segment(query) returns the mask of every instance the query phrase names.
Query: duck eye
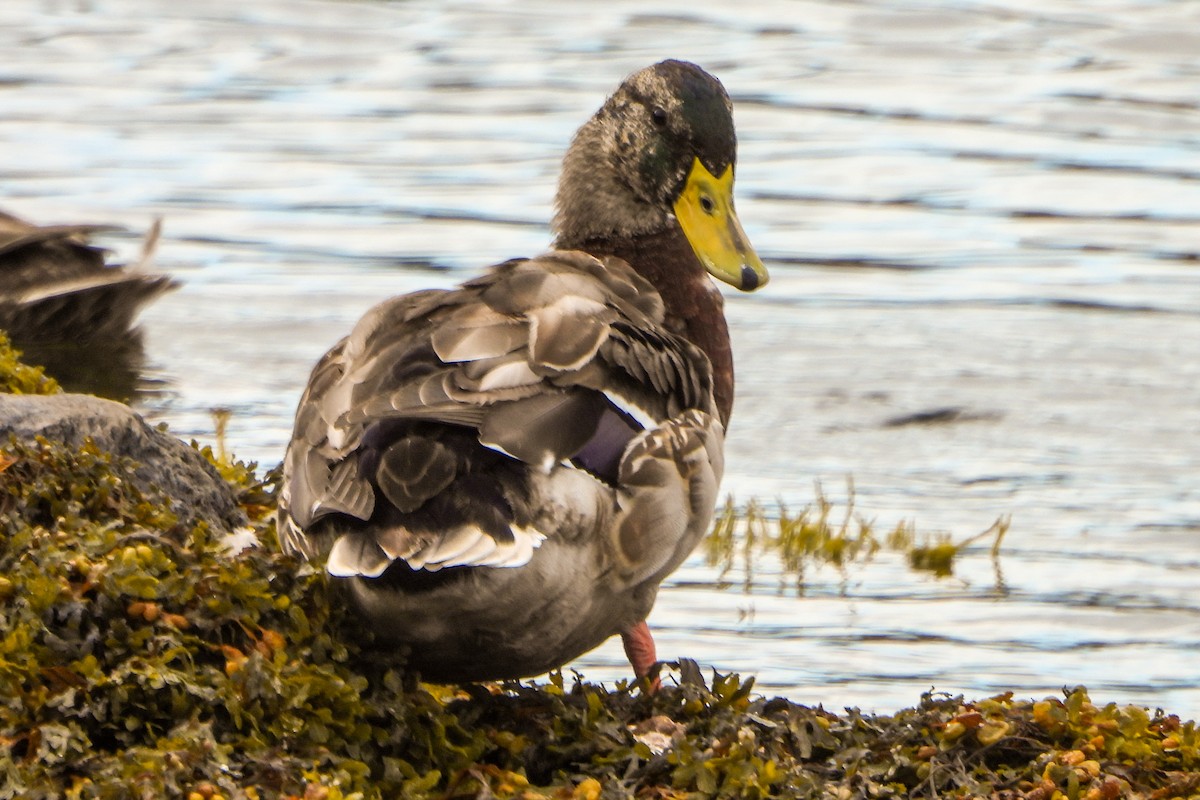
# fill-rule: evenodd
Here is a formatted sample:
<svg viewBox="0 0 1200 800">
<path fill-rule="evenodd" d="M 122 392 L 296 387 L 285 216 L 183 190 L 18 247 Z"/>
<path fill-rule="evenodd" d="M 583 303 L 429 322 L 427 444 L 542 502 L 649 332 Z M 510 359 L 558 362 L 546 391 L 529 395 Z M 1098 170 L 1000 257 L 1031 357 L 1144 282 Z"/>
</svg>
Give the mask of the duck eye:
<svg viewBox="0 0 1200 800">
<path fill-rule="evenodd" d="M 715 212 L 716 206 L 715 202 L 709 195 L 700 195 L 699 202 L 700 206 L 704 213 L 711 215 Z"/>
<path fill-rule="evenodd" d="M 651 118 L 655 125 L 662 128 L 667 122 L 667 113 L 663 108 L 655 106 L 651 111 Z"/>
</svg>

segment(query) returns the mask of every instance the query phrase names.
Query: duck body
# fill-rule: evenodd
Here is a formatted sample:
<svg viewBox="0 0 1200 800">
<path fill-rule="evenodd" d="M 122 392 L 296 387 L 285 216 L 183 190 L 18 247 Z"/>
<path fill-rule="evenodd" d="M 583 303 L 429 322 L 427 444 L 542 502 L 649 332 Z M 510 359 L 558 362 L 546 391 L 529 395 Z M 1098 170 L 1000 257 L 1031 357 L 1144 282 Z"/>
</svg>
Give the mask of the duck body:
<svg viewBox="0 0 1200 800">
<path fill-rule="evenodd" d="M 732 121 L 727 122 L 729 142 L 704 164 L 692 122 L 670 137 L 660 116 L 687 120 L 687 100 L 728 121 L 728 100 L 718 82 L 693 65 L 667 61 L 632 76 L 575 138 L 560 181 L 557 249 L 534 258 L 509 261 L 454 289 L 424 291 L 376 305 L 315 367 L 297 411 L 295 431 L 284 462 L 278 529 L 284 549 L 319 562 L 342 584 L 378 640 L 428 680 L 441 682 L 526 677 L 554 669 L 620 633 L 638 677 L 647 675 L 656 657 L 646 622 L 660 584 L 690 553 L 710 525 L 723 468 L 723 440 L 732 402 L 732 364 L 721 304 L 708 272 L 753 289 L 767 279 L 733 215 L 712 214 L 718 237 L 729 237 L 735 252 L 716 255 L 717 269 L 703 261 L 714 248 L 699 248 L 675 215 L 698 171 L 711 183 L 714 171 L 728 177 L 713 193 L 729 192 L 732 180 Z M 646 179 L 643 156 L 665 142 L 680 151 Z M 644 179 L 649 192 L 630 188 Z"/>
<path fill-rule="evenodd" d="M 622 261 L 564 251 L 506 264 L 455 290 L 404 296 L 378 305 L 316 366 L 296 424 L 307 435 L 289 452 L 283 534 L 290 548 L 314 556 L 327 553 L 327 570 L 350 581 L 350 592 L 380 638 L 405 646 L 408 663 L 432 681 L 517 677 L 545 672 L 646 618 L 661 580 L 685 559 L 709 525 L 722 469 L 723 430 L 714 405 L 709 361 L 698 348 L 667 330 L 658 293 Z"/>
</svg>

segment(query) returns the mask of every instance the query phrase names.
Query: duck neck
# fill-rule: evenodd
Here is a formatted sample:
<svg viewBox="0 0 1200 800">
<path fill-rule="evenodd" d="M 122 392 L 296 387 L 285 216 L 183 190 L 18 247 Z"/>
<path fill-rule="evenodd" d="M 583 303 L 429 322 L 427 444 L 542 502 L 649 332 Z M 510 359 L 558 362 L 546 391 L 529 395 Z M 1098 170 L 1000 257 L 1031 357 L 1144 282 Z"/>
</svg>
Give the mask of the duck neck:
<svg viewBox="0 0 1200 800">
<path fill-rule="evenodd" d="M 664 231 L 615 240 L 609 239 L 589 241 L 579 248 L 595 256 L 613 255 L 624 260 L 655 287 L 663 299 L 667 328 L 691 341 L 709 357 L 713 373 L 715 402 L 723 425 L 728 427 L 734 396 L 734 372 L 731 345 L 723 309 L 723 297 L 695 255 L 691 246 L 677 224 Z"/>
</svg>

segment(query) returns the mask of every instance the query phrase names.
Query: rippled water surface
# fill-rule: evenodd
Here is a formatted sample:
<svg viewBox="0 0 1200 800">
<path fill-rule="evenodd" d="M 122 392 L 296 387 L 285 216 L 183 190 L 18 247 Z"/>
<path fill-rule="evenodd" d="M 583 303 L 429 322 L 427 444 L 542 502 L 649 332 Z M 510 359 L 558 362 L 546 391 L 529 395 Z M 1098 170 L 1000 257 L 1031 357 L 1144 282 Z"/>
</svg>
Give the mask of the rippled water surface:
<svg viewBox="0 0 1200 800">
<path fill-rule="evenodd" d="M 685 2 L 228 1 L 35 0 L 0 5 L 0 206 L 38 222 L 118 222 L 142 230 L 159 214 L 166 222 L 156 265 L 186 283 L 142 314 L 151 369 L 141 409 L 182 435 L 212 441 L 212 407 L 232 408 L 228 442 L 240 457 L 276 464 L 311 363 L 370 305 L 388 295 L 460 281 L 487 264 L 545 249 L 558 161 L 572 133 L 627 73 L 666 56 L 695 60 L 720 76 L 734 98 L 740 139 L 739 213 L 774 277 L 763 293 L 727 298 L 739 372 L 726 487 L 737 496 L 800 507 L 812 501 L 815 480 L 837 501 L 853 476 L 858 510 L 885 529 L 904 519 L 963 539 L 1012 514 L 998 573 L 984 545 L 967 552 L 952 579 L 922 578 L 890 554 L 848 571 L 810 570 L 804 596 L 783 592 L 767 564 L 747 591 L 715 589 L 717 574 L 696 557 L 666 585 L 652 618 L 663 658 L 690 656 L 721 669 L 758 674 L 761 688 L 807 703 L 887 711 L 916 702 L 920 691 L 1050 693 L 1083 682 L 1097 700 L 1160 705 L 1184 716 L 1200 716 L 1200 118 L 1200 3 L 1118 0 L 744 2 L 711 12 Z M 611 643 L 574 664 L 592 679 L 625 675 L 620 645 Z M 133 235 L 105 240 L 123 254 L 137 250 Z"/>
</svg>

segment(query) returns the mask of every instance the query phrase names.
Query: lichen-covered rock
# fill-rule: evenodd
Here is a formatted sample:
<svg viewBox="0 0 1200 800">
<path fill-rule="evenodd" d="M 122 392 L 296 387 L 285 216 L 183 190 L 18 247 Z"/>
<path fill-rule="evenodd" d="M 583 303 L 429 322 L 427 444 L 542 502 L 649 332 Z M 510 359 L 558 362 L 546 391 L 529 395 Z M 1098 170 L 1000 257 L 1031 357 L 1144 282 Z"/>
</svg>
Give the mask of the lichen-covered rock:
<svg viewBox="0 0 1200 800">
<path fill-rule="evenodd" d="M 189 526 L 204 520 L 213 530 L 228 531 L 246 524 L 246 519 L 228 484 L 208 460 L 195 450 L 174 437 L 152 427 L 139 415 L 125 405 L 87 395 L 69 394 L 43 395 L 0 395 L 0 442 L 7 442 L 12 435 L 26 442 L 38 436 L 74 447 L 82 446 L 88 438 L 101 450 L 132 461 L 122 479 L 130 481 L 146 496 L 161 496 L 182 523 Z"/>
</svg>

